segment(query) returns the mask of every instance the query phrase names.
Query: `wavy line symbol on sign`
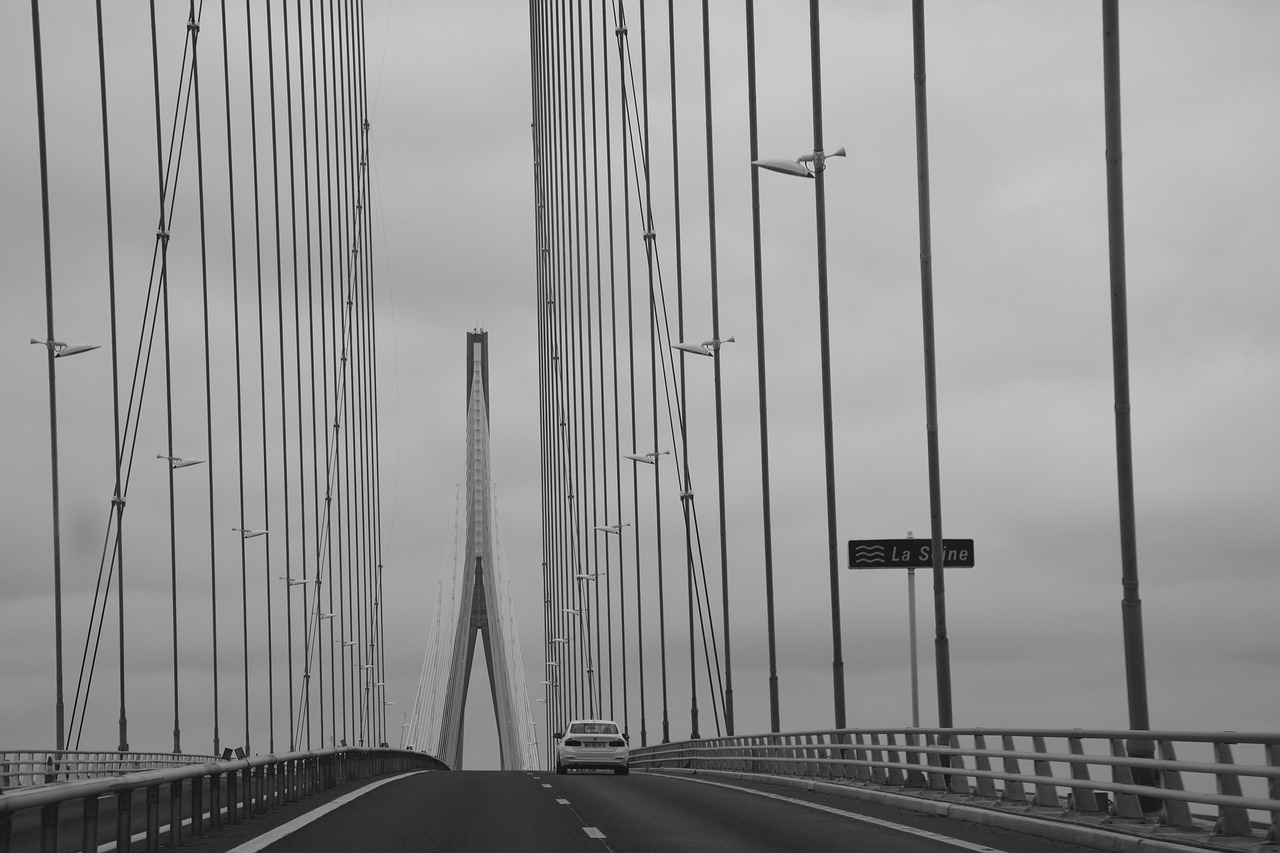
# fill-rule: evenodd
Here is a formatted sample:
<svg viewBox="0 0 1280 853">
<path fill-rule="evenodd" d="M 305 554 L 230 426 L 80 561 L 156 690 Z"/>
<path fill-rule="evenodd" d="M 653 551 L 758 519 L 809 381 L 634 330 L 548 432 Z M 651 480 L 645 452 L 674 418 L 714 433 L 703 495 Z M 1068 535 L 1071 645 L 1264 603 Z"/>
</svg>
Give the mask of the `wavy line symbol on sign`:
<svg viewBox="0 0 1280 853">
<path fill-rule="evenodd" d="M 875 544 L 877 545 L 855 545 L 854 564 L 862 563 L 880 564 L 885 562 L 885 551 L 883 545 Z"/>
</svg>

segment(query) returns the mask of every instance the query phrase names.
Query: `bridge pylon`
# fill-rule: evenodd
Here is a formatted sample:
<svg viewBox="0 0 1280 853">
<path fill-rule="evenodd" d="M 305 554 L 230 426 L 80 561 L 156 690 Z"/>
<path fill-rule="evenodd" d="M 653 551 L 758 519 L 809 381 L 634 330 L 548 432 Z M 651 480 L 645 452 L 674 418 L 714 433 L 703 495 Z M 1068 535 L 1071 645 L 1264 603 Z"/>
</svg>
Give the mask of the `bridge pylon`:
<svg viewBox="0 0 1280 853">
<path fill-rule="evenodd" d="M 496 718 L 501 769 L 522 769 L 525 765 L 524 727 L 520 707 L 528 698 L 518 695 L 524 682 L 519 658 L 512 660 L 516 629 L 503 602 L 506 591 L 498 570 L 490 460 L 487 332 L 479 330 L 467 334 L 467 368 L 468 376 L 466 489 L 459 526 L 465 530 L 465 541 L 459 543 L 463 556 L 457 621 L 444 696 L 437 756 L 455 769 L 462 768 L 464 713 L 478 639 L 482 642 Z"/>
</svg>

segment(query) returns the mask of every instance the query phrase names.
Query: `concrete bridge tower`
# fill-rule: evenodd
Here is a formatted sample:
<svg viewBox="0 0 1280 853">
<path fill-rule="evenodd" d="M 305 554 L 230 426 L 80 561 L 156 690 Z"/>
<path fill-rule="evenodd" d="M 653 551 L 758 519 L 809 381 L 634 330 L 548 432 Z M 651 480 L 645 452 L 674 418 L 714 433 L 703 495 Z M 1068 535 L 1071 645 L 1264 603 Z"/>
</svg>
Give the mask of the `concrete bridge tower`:
<svg viewBox="0 0 1280 853">
<path fill-rule="evenodd" d="M 497 573 L 492 485 L 490 477 L 489 395 L 488 376 L 487 332 L 479 330 L 467 334 L 467 444 L 466 489 L 460 527 L 466 541 L 458 543 L 464 559 L 458 614 L 446 687 L 437 756 L 456 769 L 462 768 L 464 712 L 478 638 L 482 640 L 496 720 L 502 770 L 523 768 L 521 726 L 513 667 L 522 666 L 519 660 L 509 660 L 509 650 L 514 647 L 505 633 L 516 629 L 504 619 L 500 596 L 507 592 L 500 588 Z"/>
</svg>

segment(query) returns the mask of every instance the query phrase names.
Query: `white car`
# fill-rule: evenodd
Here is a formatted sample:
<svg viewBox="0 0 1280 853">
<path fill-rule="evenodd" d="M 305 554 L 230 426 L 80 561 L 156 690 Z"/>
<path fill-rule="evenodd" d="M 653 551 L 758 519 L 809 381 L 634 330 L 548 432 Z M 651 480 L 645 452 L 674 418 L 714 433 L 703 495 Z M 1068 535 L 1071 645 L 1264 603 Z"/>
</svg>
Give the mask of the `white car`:
<svg viewBox="0 0 1280 853">
<path fill-rule="evenodd" d="M 556 732 L 553 736 L 556 742 L 556 773 L 565 774 L 570 768 L 611 769 L 618 775 L 626 775 L 629 771 L 629 750 L 626 736 L 620 730 L 616 722 L 609 720 L 588 719 L 568 722 L 565 733 Z"/>
</svg>

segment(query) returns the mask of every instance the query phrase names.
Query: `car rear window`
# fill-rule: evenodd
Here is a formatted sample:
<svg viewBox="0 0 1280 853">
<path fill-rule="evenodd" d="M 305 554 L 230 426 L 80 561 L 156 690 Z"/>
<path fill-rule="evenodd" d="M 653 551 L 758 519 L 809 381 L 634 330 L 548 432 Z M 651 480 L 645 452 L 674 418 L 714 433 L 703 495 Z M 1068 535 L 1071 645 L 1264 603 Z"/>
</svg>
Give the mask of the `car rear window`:
<svg viewBox="0 0 1280 853">
<path fill-rule="evenodd" d="M 614 735 L 618 733 L 618 729 L 615 723 L 601 722 L 581 722 L 570 725 L 570 733 L 577 734 Z"/>
</svg>

